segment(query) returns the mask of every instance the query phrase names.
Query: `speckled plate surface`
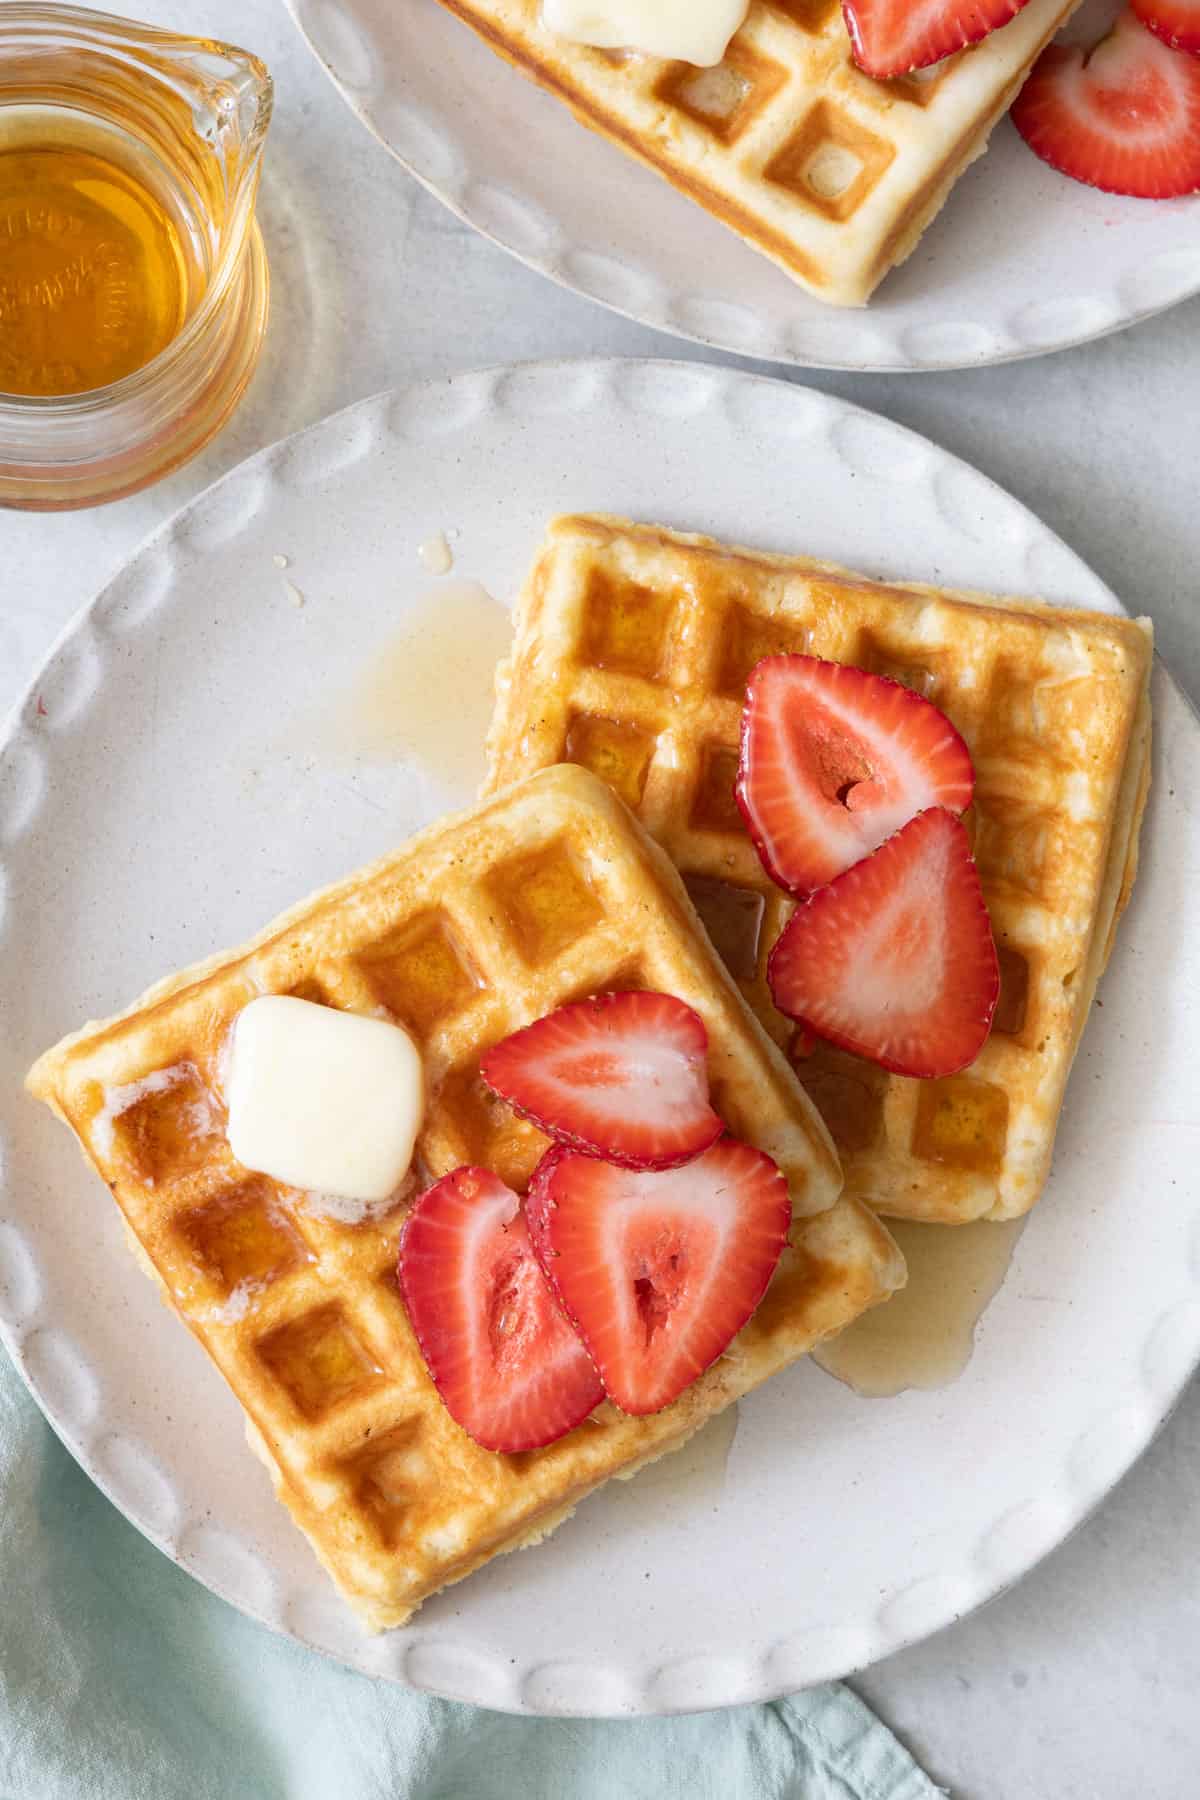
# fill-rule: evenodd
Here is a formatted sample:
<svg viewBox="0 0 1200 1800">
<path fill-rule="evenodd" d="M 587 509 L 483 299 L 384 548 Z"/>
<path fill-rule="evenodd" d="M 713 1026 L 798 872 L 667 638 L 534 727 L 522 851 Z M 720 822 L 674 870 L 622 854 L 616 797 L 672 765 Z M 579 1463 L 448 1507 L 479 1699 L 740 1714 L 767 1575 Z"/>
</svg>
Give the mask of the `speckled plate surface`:
<svg viewBox="0 0 1200 1800">
<path fill-rule="evenodd" d="M 327 728 L 398 631 L 430 605 L 417 547 L 439 528 L 455 529 L 456 572 L 512 596 L 549 514 L 596 507 L 839 560 L 884 575 L 980 585 L 1115 608 L 1103 584 L 1019 504 L 931 443 L 841 402 L 772 380 L 676 363 L 561 363 L 490 370 L 378 395 L 255 457 L 195 501 L 145 547 L 64 635 L 14 715 L 0 758 L 0 1328 L 34 1394 L 80 1462 L 152 1541 L 241 1610 L 369 1673 L 503 1709 L 604 1714 L 675 1711 L 767 1697 L 861 1666 L 942 1626 L 1017 1577 L 1067 1534 L 1145 1447 L 1200 1353 L 1200 1100 L 1195 1081 L 1200 935 L 1187 929 L 1200 861 L 1200 739 L 1193 716 L 1165 674 L 1158 672 L 1156 772 L 1141 879 L 1072 1082 L 1055 1172 L 962 1380 L 949 1390 L 868 1403 L 806 1363 L 742 1403 L 736 1437 L 711 1435 L 630 1485 L 612 1484 L 542 1548 L 504 1559 L 428 1604 L 409 1628 L 369 1640 L 336 1598 L 242 1440 L 240 1409 L 128 1254 L 116 1211 L 59 1126 L 19 1090 L 34 1053 L 85 1017 L 111 1011 L 171 968 L 243 938 L 291 900 L 355 867 L 465 795 L 437 766 L 341 747 Z M 447 707 L 486 704 L 449 686 Z"/>
<path fill-rule="evenodd" d="M 965 174 L 912 258 L 884 282 L 867 310 L 836 310 L 810 297 L 767 260 L 645 168 L 577 123 L 562 104 L 536 89 L 433 0 L 286 0 L 308 41 L 352 109 L 413 174 L 468 223 L 550 278 L 645 324 L 725 350 L 805 366 L 858 370 L 931 370 L 997 363 L 1082 343 L 1133 323 L 1200 291 L 1200 198 L 1158 203 L 1109 197 L 1057 175 L 1028 151 L 1007 119 L 997 127 L 989 154 Z M 1118 9 L 1117 0 L 1085 0 L 1067 35 L 1094 42 Z"/>
</svg>

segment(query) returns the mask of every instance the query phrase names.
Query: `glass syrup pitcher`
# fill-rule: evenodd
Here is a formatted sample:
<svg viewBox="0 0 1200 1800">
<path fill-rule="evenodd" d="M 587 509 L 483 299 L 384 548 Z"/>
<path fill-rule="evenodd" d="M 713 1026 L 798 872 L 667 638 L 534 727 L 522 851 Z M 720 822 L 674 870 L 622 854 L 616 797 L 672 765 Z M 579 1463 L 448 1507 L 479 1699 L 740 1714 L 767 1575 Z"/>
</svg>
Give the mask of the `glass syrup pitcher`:
<svg viewBox="0 0 1200 1800">
<path fill-rule="evenodd" d="M 198 452 L 226 422 L 254 371 L 268 316 L 268 265 L 253 210 L 272 103 L 272 82 L 260 60 L 240 50 L 68 5 L 0 5 L 0 505 L 49 510 L 89 505 L 138 491 Z"/>
</svg>

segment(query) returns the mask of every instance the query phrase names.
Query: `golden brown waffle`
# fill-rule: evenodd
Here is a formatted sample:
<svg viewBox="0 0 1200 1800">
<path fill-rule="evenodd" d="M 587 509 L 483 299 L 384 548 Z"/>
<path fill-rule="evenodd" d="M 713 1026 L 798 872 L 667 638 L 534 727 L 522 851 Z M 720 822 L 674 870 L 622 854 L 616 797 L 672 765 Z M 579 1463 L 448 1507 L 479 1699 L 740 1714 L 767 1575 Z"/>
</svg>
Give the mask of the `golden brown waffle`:
<svg viewBox="0 0 1200 1800">
<path fill-rule="evenodd" d="M 713 939 L 758 1015 L 781 1044 L 792 1044 L 798 1075 L 822 1111 L 842 1155 L 848 1191 L 892 1215 L 951 1223 L 1018 1216 L 1032 1206 L 1044 1184 L 1070 1065 L 1136 869 L 1138 828 L 1148 786 L 1150 633 L 1147 623 L 917 586 L 885 586 L 806 559 L 761 554 L 599 516 L 554 521 L 519 600 L 513 653 L 498 673 L 498 701 L 488 743 L 493 786 L 565 757 L 607 778 L 677 863 Z M 897 678 L 939 705 L 963 733 L 977 768 L 976 802 L 967 817 L 999 950 L 1003 987 L 991 1037 L 969 1071 L 941 1082 L 904 1079 L 824 1045 L 810 1053 L 770 1001 L 765 960 L 793 905 L 767 878 L 732 798 L 744 685 L 755 662 L 776 651 L 814 654 Z"/>
<path fill-rule="evenodd" d="M 854 65 L 839 0 L 756 0 L 717 69 L 571 44 L 543 25 L 540 0 L 440 0 L 504 58 L 566 102 L 579 118 L 665 177 L 824 301 L 861 306 L 887 271 L 911 252 L 966 166 L 985 150 L 991 130 L 1011 104 L 1037 55 L 1069 16 L 1078 0 L 1031 0 L 1016 18 L 981 43 L 919 74 L 881 84 Z"/>
<path fill-rule="evenodd" d="M 163 981 L 120 1018 L 86 1027 L 40 1059 L 28 1083 L 74 1129 L 87 1156 L 110 1186 L 169 1303 L 203 1343 L 246 1410 L 250 1440 L 264 1457 L 284 1501 L 345 1596 L 373 1629 L 399 1624 L 428 1595 L 500 1552 L 546 1534 L 596 1485 L 678 1445 L 712 1414 L 799 1356 L 903 1281 L 903 1262 L 887 1234 L 856 1203 L 837 1199 L 841 1174 L 821 1123 L 714 957 L 672 866 L 598 780 L 579 769 L 560 768 L 424 833 L 393 855 L 288 912 L 248 945 Z M 798 1221 L 766 1299 L 723 1358 L 663 1414 L 633 1420 L 608 1406 L 548 1449 L 504 1457 L 477 1448 L 444 1410 L 422 1362 L 397 1291 L 395 1266 L 403 1203 L 356 1223 L 329 1215 L 328 1204 L 253 1174 L 233 1162 L 224 1134 L 222 1059 L 233 1019 L 253 996 L 274 991 L 401 1020 L 422 1046 L 431 1100 L 417 1155 L 430 1178 L 470 1160 L 522 1186 L 547 1141 L 485 1092 L 477 1071 L 483 1049 L 571 998 L 632 985 L 672 992 L 696 1007 L 708 1028 L 714 1099 L 737 1134 L 769 1149 L 788 1175 Z"/>
</svg>

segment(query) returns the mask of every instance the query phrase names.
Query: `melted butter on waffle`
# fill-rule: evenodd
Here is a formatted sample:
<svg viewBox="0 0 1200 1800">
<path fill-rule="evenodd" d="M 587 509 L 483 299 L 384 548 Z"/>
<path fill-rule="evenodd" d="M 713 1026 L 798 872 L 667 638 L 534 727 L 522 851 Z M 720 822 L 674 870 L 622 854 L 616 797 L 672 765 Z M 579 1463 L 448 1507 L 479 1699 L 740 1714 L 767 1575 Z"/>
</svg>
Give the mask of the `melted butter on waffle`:
<svg viewBox="0 0 1200 1800">
<path fill-rule="evenodd" d="M 489 752 L 493 788 L 571 756 L 612 782 L 677 865 L 718 949 L 765 1027 L 786 1048 L 840 1149 L 848 1190 L 887 1214 L 949 1223 L 1020 1216 L 1036 1201 L 1045 1180 L 1069 1070 L 1136 866 L 1138 830 L 1148 784 L 1150 631 L 1145 622 L 911 585 L 884 585 L 808 559 L 768 555 L 599 516 L 554 521 L 518 602 L 513 653 L 499 669 Z M 969 743 L 978 783 L 967 818 L 999 951 L 1002 989 L 991 1037 L 970 1070 L 940 1082 L 906 1080 L 825 1045 L 808 1043 L 771 1004 L 765 961 L 794 904 L 768 878 L 731 798 L 746 677 L 760 657 L 785 651 L 821 656 L 896 678 L 942 707 Z"/>
</svg>

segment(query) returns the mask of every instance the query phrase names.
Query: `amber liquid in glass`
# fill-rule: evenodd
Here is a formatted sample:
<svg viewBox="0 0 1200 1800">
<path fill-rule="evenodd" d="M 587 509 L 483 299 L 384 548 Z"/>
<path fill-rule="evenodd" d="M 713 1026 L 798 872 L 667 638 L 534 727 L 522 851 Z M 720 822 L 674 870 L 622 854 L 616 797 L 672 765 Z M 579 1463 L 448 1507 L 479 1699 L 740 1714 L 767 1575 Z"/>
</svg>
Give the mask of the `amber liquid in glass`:
<svg viewBox="0 0 1200 1800">
<path fill-rule="evenodd" d="M 143 368 L 175 337 L 203 292 L 204 278 L 185 224 L 148 155 L 127 135 L 64 109 L 19 109 L 0 134 L 0 394 L 49 397 L 90 392 Z"/>
</svg>

